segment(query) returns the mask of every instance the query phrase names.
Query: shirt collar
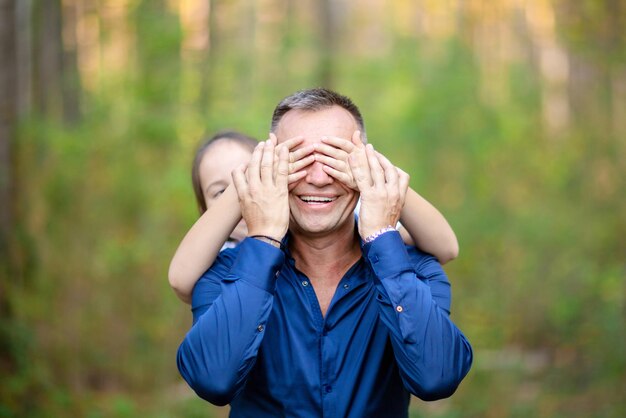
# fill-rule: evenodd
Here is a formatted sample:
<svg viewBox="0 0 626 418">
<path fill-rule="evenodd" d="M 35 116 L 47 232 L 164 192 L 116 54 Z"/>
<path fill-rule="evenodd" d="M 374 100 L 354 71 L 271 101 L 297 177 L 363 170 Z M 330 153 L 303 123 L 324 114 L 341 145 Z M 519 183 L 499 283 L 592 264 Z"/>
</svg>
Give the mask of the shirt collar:
<svg viewBox="0 0 626 418">
<path fill-rule="evenodd" d="M 365 282 L 372 280 L 371 271 L 370 269 L 365 268 L 366 262 L 364 255 L 365 245 L 364 241 L 359 236 L 359 243 L 361 250 L 361 257 L 349 268 L 340 284 L 347 284 L 352 287 Z M 290 250 L 289 243 L 292 238 L 290 230 L 289 229 L 282 242 L 287 261 L 292 268 L 295 269 L 295 260 L 292 255 Z M 357 222 L 358 218 L 355 214 L 354 232 L 358 237 L 358 224 Z"/>
</svg>

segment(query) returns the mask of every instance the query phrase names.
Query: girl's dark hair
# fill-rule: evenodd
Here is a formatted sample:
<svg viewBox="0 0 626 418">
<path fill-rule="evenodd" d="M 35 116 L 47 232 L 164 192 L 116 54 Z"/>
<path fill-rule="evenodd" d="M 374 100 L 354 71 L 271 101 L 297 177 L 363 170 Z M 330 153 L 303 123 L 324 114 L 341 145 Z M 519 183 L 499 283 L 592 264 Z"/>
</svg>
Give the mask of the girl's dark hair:
<svg viewBox="0 0 626 418">
<path fill-rule="evenodd" d="M 193 161 L 191 173 L 192 179 L 192 184 L 200 214 L 203 214 L 207 209 L 199 173 L 200 164 L 205 153 L 209 147 L 219 141 L 231 141 L 238 144 L 252 152 L 258 143 L 256 139 L 241 133 L 234 131 L 221 131 L 209 138 L 202 141 L 197 150 Z"/>
</svg>

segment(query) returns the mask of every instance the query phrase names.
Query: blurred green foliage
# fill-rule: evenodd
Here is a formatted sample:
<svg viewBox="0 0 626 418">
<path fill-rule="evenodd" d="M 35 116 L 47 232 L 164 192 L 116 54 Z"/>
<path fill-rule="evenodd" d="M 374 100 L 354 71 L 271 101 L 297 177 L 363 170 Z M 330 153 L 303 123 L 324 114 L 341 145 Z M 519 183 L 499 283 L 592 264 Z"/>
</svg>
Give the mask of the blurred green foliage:
<svg viewBox="0 0 626 418">
<path fill-rule="evenodd" d="M 555 133 L 546 128 L 542 106 L 547 85 L 532 59 L 514 60 L 501 67 L 495 99 L 485 95 L 485 87 L 497 81 L 486 79 L 477 49 L 459 33 L 435 44 L 389 31 L 387 48 L 377 54 L 360 54 L 347 48 L 333 64 L 334 88 L 354 98 L 364 114 L 370 141 L 412 176 L 411 186 L 436 205 L 447 217 L 459 237 L 462 255 L 446 267 L 454 288 L 453 317 L 475 347 L 476 359 L 472 371 L 452 399 L 427 404 L 414 399 L 411 417 L 617 417 L 626 416 L 626 301 L 626 243 L 625 136 L 617 122 L 610 77 L 624 77 L 623 43 L 616 43 L 623 59 L 593 47 L 598 38 L 569 18 L 559 21 L 563 42 L 574 53 L 591 50 L 599 68 L 596 81 L 573 86 L 572 96 L 583 97 L 581 108 L 572 105 L 572 116 L 566 128 Z M 82 91 L 83 120 L 71 126 L 46 115 L 31 114 L 20 122 L 16 158 L 19 221 L 14 233 L 18 269 L 8 293 L 16 315 L 0 323 L 15 362 L 13 373 L 2 377 L 0 417 L 222 417 L 228 413 L 195 397 L 178 376 L 174 353 L 191 320 L 187 307 L 178 301 L 167 285 L 167 266 L 179 241 L 197 216 L 188 173 L 195 145 L 203 133 L 231 127 L 264 139 L 274 104 L 296 89 L 316 86 L 315 33 L 309 26 L 287 25 L 285 39 L 272 50 L 279 61 L 270 60 L 238 38 L 221 40 L 218 61 L 209 67 L 181 58 L 183 34 L 178 17 L 162 2 L 134 1 L 129 20 L 135 35 L 136 52 L 123 70 L 102 75 L 95 89 Z M 117 29 L 102 25 L 103 38 Z"/>
</svg>

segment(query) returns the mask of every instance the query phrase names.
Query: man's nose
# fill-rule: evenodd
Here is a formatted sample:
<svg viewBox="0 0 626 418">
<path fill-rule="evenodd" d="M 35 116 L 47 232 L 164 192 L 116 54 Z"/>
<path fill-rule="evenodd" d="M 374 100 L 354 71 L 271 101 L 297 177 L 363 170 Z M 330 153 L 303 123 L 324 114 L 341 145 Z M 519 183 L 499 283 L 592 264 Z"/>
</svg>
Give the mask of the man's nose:
<svg viewBox="0 0 626 418">
<path fill-rule="evenodd" d="M 328 175 L 323 169 L 323 163 L 316 161 L 307 170 L 307 174 L 305 178 L 306 182 L 310 184 L 314 185 L 318 187 L 322 187 L 334 183 L 334 178 Z"/>
</svg>

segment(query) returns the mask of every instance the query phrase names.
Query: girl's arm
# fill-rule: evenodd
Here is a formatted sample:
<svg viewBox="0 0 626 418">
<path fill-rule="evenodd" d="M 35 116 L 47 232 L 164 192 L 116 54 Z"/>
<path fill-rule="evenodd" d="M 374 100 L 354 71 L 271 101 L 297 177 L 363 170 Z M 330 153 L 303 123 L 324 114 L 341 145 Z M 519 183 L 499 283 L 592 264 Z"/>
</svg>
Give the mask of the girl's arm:
<svg viewBox="0 0 626 418">
<path fill-rule="evenodd" d="M 437 257 L 440 263 L 444 264 L 458 256 L 459 248 L 457 239 L 452 229 L 444 217 L 435 207 L 409 187 L 400 220 L 403 227 L 399 229 L 405 244 L 414 245 L 421 250 Z M 322 137 L 323 144 L 316 149 L 316 159 L 326 165 L 325 172 L 353 189 L 358 190 L 349 166 L 346 162 L 349 155 L 357 148 L 364 146 L 360 136 L 360 132 L 356 131 L 350 141 L 335 137 Z M 377 158 L 387 160 L 385 156 L 376 151 Z"/>
<path fill-rule="evenodd" d="M 405 204 L 402 210 L 400 220 L 402 224 L 400 232 L 405 243 L 410 245 L 414 245 L 421 250 L 437 257 L 440 263 L 444 264 L 452 260 L 458 256 L 459 250 L 458 242 L 454 232 L 442 214 L 430 203 L 411 188 L 409 188 L 407 192 Z"/>
<path fill-rule="evenodd" d="M 180 299 L 187 304 L 191 303 L 191 296 L 193 288 L 198 279 L 214 262 L 221 248 L 228 238 L 241 218 L 241 213 L 237 193 L 234 187 L 231 183 L 219 197 L 195 223 L 187 233 L 180 244 L 170 264 L 168 274 L 169 284 Z"/>
<path fill-rule="evenodd" d="M 237 192 L 232 182 L 225 190 L 196 222 L 182 240 L 170 264 L 168 275 L 169 283 L 178 297 L 185 303 L 191 303 L 191 295 L 196 282 L 213 263 L 222 247 L 242 217 Z M 281 147 L 286 147 L 290 152 L 290 158 L 288 182 L 291 183 L 299 180 L 307 174 L 304 168 L 313 162 L 314 158 L 311 154 L 314 149 L 310 146 L 293 149 L 303 142 L 303 137 L 294 137 L 275 147 L 278 153 Z M 271 135 L 271 140 L 276 143 L 276 138 Z"/>
</svg>

